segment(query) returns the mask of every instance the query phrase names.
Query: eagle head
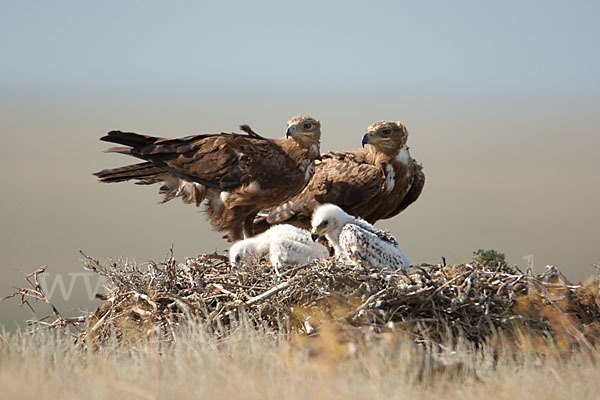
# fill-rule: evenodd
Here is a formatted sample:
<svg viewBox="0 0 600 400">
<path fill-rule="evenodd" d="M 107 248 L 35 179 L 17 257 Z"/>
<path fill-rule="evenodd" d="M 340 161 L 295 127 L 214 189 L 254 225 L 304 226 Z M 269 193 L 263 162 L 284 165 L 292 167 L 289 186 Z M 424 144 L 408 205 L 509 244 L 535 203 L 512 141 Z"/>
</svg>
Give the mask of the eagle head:
<svg viewBox="0 0 600 400">
<path fill-rule="evenodd" d="M 403 124 L 399 122 L 383 121 L 382 121 L 371 124 L 368 128 L 362 139 L 362 144 L 363 148 L 367 144 L 373 146 L 378 150 L 386 152 L 398 152 L 406 144 L 408 136 L 407 130 Z"/>
<path fill-rule="evenodd" d="M 242 262 L 257 261 L 258 259 L 257 255 L 258 251 L 257 246 L 257 240 L 254 238 L 245 240 L 241 240 L 234 243 L 229 250 L 229 254 L 230 264 L 233 266 L 239 266 Z"/>
<path fill-rule="evenodd" d="M 338 236 L 341 228 L 352 218 L 338 206 L 333 204 L 323 204 L 314 210 L 311 221 L 312 228 L 311 233 L 311 237 L 313 241 L 329 233 L 333 236 Z"/>
<path fill-rule="evenodd" d="M 303 115 L 301 116 L 296 116 L 289 120 L 287 124 L 286 137 L 291 138 L 297 141 L 301 144 L 308 143 L 306 144 L 318 143 L 320 140 L 321 133 L 320 129 L 321 125 L 318 119 Z"/>
</svg>

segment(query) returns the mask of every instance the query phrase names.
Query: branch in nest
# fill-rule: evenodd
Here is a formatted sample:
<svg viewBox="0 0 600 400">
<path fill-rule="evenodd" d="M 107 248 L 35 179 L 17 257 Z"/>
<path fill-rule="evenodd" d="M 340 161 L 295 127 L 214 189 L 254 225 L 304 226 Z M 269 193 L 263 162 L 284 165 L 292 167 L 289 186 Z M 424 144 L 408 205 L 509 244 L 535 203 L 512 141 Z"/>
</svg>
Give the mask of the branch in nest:
<svg viewBox="0 0 600 400">
<path fill-rule="evenodd" d="M 29 301 L 31 299 L 44 301 L 45 303 L 49 305 L 56 319 L 52 323 L 42 322 L 46 317 L 34 322 L 47 327 L 52 328 L 60 327 L 63 328 L 69 325 L 75 326 L 77 324 L 85 321 L 85 317 L 82 316 L 73 318 L 63 317 L 56 307 L 48 297 L 40 283 L 39 277 L 45 273 L 47 266 L 44 265 L 26 276 L 25 279 L 31 287 L 29 288 L 17 288 L 17 291 L 1 299 L 1 301 L 14 297 L 19 296 L 21 297 L 20 306 L 27 305 L 32 312 L 36 312 L 35 311 Z"/>
</svg>

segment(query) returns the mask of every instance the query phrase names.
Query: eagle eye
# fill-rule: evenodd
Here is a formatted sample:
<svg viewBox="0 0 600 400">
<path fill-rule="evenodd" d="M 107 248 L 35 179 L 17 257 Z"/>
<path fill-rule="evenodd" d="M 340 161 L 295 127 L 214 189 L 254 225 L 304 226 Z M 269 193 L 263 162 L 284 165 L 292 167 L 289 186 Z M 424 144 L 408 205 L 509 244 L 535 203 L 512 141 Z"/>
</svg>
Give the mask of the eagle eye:
<svg viewBox="0 0 600 400">
<path fill-rule="evenodd" d="M 385 129 L 383 130 L 382 131 L 382 135 L 387 136 L 389 136 L 391 133 L 391 129 Z"/>
<path fill-rule="evenodd" d="M 303 128 L 307 130 L 310 129 L 311 129 L 312 125 L 311 123 L 305 123 L 303 126 Z"/>
</svg>

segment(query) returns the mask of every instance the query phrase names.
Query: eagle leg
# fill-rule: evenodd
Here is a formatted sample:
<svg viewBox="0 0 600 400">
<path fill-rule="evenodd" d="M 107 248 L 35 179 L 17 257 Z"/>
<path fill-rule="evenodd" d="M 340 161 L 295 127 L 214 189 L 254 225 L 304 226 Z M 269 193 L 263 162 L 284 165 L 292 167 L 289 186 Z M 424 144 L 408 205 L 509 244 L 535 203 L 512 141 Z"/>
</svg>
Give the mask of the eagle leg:
<svg viewBox="0 0 600 400">
<path fill-rule="evenodd" d="M 254 212 L 246 216 L 243 222 L 244 227 L 243 225 L 244 238 L 246 239 L 255 236 L 254 225 L 254 220 L 256 216 L 257 212 Z"/>
</svg>

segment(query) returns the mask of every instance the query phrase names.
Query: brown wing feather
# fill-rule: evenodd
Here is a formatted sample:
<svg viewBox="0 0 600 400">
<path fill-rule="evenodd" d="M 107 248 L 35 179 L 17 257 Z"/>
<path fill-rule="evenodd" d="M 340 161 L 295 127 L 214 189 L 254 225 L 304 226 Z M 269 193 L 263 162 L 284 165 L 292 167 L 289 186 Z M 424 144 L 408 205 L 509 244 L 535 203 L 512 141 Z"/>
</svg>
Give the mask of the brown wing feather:
<svg viewBox="0 0 600 400">
<path fill-rule="evenodd" d="M 319 156 L 319 122 L 310 117 L 301 116 L 291 120 L 296 125 L 307 119 L 316 127 L 309 135 L 292 133 L 292 138 L 267 139 L 257 134 L 248 127 L 242 127 L 247 134 L 226 133 L 197 135 L 174 139 L 168 139 L 143 135 L 131 132 L 111 131 L 100 140 L 122 145 L 106 150 L 140 158 L 147 162 L 95 173 L 103 182 L 118 182 L 135 178 L 142 184 L 164 182 L 159 192 L 165 195 L 163 202 L 179 196 L 184 202 L 199 205 L 206 199 L 210 222 L 231 241 L 239 240 L 243 235 L 252 236 L 252 222 L 258 210 L 275 206 L 284 202 L 301 191 L 312 176 L 314 159 Z"/>
<path fill-rule="evenodd" d="M 108 149 L 109 152 L 125 153 L 148 161 L 163 172 L 169 172 L 177 177 L 209 187 L 227 190 L 239 187 L 250 182 L 252 178 L 249 174 L 248 164 L 252 161 L 253 155 L 261 146 L 271 148 L 268 140 L 233 134 L 198 135 L 175 139 L 169 139 L 159 138 L 137 134 L 130 132 L 113 131 L 100 139 L 132 147 L 120 147 Z M 111 172 L 118 173 L 123 169 L 118 169 L 101 171 L 94 174 L 103 180 L 108 182 L 107 177 Z M 129 179 L 141 179 L 132 174 Z M 134 169 L 134 166 L 123 167 Z"/>
<path fill-rule="evenodd" d="M 324 203 L 335 203 L 351 214 L 370 202 L 372 196 L 379 192 L 384 182 L 384 178 L 380 169 L 365 162 L 361 151 L 348 152 L 334 152 L 323 155 L 321 161 L 316 167 L 315 174 L 304 190 L 284 204 L 269 210 L 266 220 L 269 225 L 286 222 L 306 228 L 310 228 L 310 218 L 314 209 Z M 262 230 L 264 224 L 257 220 L 259 226 L 258 230 Z"/>
<path fill-rule="evenodd" d="M 390 192 L 385 190 L 385 179 L 382 168 L 370 164 L 365 160 L 364 153 L 360 150 L 325 154 L 321 164 L 316 167 L 315 175 L 303 191 L 286 203 L 268 210 L 255 220 L 254 228 L 256 232 L 263 232 L 273 224 L 288 223 L 308 229 L 310 228 L 310 218 L 314 209 L 319 205 L 325 203 L 337 204 L 350 214 L 363 218 L 373 224 L 378 220 L 390 218 L 403 211 L 419 197 L 424 187 L 425 179 L 422 165 L 411 158 L 411 169 L 407 171 L 403 164 L 395 163 L 394 175 L 396 179 L 394 189 Z"/>
<path fill-rule="evenodd" d="M 414 175 L 412 183 L 410 188 L 407 193 L 402 200 L 395 209 L 391 212 L 385 215 L 384 219 L 390 218 L 400 213 L 417 200 L 422 192 L 425 182 L 425 175 L 423 171 L 423 167 L 421 163 L 414 161 Z"/>
</svg>

